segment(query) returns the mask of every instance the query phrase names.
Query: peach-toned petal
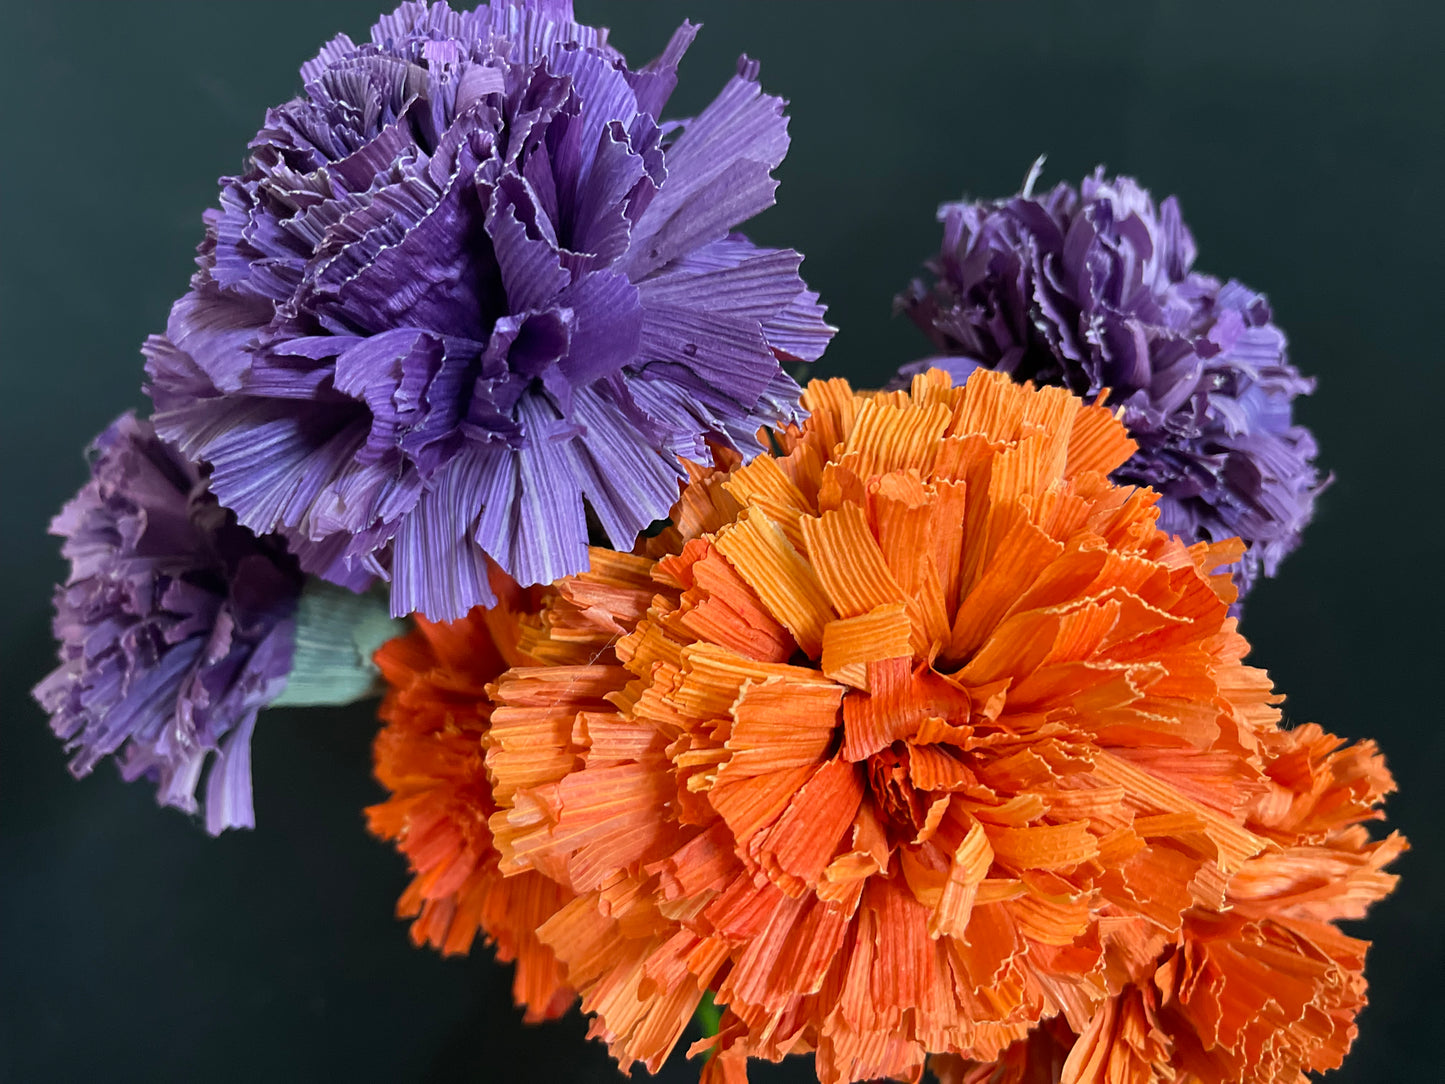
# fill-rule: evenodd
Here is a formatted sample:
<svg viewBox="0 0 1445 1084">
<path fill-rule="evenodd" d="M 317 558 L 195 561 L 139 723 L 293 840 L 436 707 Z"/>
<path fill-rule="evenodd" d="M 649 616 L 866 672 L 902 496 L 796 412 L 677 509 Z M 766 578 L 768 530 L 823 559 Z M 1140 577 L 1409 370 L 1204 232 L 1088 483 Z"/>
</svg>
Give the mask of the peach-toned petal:
<svg viewBox="0 0 1445 1084">
<path fill-rule="evenodd" d="M 1018 680 L 1031 673 L 1043 663 L 1059 634 L 1060 617 L 1055 614 L 1043 611 L 1029 611 L 1008 619 L 995 629 L 982 646 L 957 674 L 970 685 L 981 685 L 1005 679 Z M 945 653 L 944 657 L 951 661 L 956 661 L 952 655 Z"/>
<path fill-rule="evenodd" d="M 1166 1065 L 1170 1050 L 1168 1039 L 1151 1018 L 1136 992 L 1130 997 L 1108 999 L 1094 1016 L 1073 1047 L 1060 1072 L 1060 1084 L 1146 1084 L 1159 1078 L 1161 1067 Z"/>
<path fill-rule="evenodd" d="M 890 472 L 879 477 L 873 487 L 868 509 L 871 517 L 871 526 L 892 579 L 898 584 L 906 596 L 912 596 L 918 590 L 922 559 L 931 546 L 930 530 L 935 496 L 915 472 Z"/>
<path fill-rule="evenodd" d="M 602 937 L 583 938 L 574 924 L 562 924 L 555 919 L 542 928 L 542 938 L 567 961 L 568 973 L 582 994 L 583 1010 L 597 1015 L 590 1034 L 605 1040 L 614 1056 L 623 1064 L 640 1060 L 654 1074 L 685 1031 L 702 993 L 688 982 L 662 994 L 643 995 L 644 965 L 653 943 L 616 937 L 609 927 Z M 596 903 L 583 896 L 583 906 Z"/>
<path fill-rule="evenodd" d="M 558 786 L 559 817 L 545 838 L 531 837 L 514 842 L 513 852 L 524 859 L 535 846 L 552 853 L 569 853 L 568 874 L 574 890 L 597 889 L 606 881 L 619 858 L 624 865 L 641 865 L 661 856 L 675 839 L 675 830 L 662 816 L 668 796 L 661 775 L 649 763 L 604 764 L 586 772 L 571 772 Z"/>
<path fill-rule="evenodd" d="M 958 609 L 946 653 L 951 658 L 966 659 L 979 648 L 1013 605 L 1020 593 L 1031 587 L 1042 573 L 1061 556 L 1064 547 L 1027 520 L 1019 520 L 1001 541 L 992 560 L 987 564 Z"/>
<path fill-rule="evenodd" d="M 1007 869 L 1064 869 L 1092 859 L 1098 852 L 1097 841 L 1088 830 L 1088 822 L 1080 821 L 1061 825 L 1042 825 L 1018 828 L 1000 827 L 989 831 L 988 835 L 996 857 Z"/>
<path fill-rule="evenodd" d="M 790 899 L 771 908 L 766 923 L 735 958 L 732 969 L 718 989 L 718 999 L 729 1004 L 738 1001 L 777 1010 L 793 995 L 816 993 L 847 932 L 848 918 L 835 908 L 805 899 Z"/>
<path fill-rule="evenodd" d="M 1100 405 L 1079 410 L 1074 417 L 1065 475 L 1071 477 L 1085 471 L 1107 474 L 1126 462 L 1137 449 L 1137 444 L 1127 436 L 1127 432 L 1108 411 Z"/>
<path fill-rule="evenodd" d="M 937 443 L 949 424 L 950 409 L 941 402 L 930 407 L 896 406 L 871 398 L 858 409 L 854 425 L 841 451 L 845 454 L 852 452 L 859 456 L 857 471 L 861 474 L 878 475 L 909 468 L 924 471 L 931 467 Z"/>
<path fill-rule="evenodd" d="M 979 786 L 978 777 L 961 756 L 951 751 L 950 744 L 922 744 L 921 731 L 911 743 L 908 770 L 913 785 L 922 791 L 935 792 L 971 791 Z"/>
<path fill-rule="evenodd" d="M 831 744 L 838 719 L 843 690 L 837 686 L 805 683 L 774 675 L 757 684 L 745 685 L 732 707 L 732 727 L 727 743 L 725 764 L 717 775 L 720 782 L 821 763 Z"/>
<path fill-rule="evenodd" d="M 799 789 L 814 773 L 810 765 L 778 771 L 769 772 L 739 780 L 723 780 L 712 788 L 710 794 L 711 803 L 733 832 L 738 846 L 746 848 L 757 834 L 773 823 L 788 806 Z"/>
<path fill-rule="evenodd" d="M 977 895 L 977 890 L 993 863 L 994 853 L 981 824 L 974 823 L 963 841 L 954 853 L 942 893 L 929 918 L 928 929 L 931 936 L 966 937 L 969 921 Z"/>
<path fill-rule="evenodd" d="M 823 512 L 819 517 L 804 520 L 802 528 L 808 559 L 820 578 L 834 610 L 843 618 L 854 618 L 868 613 L 878 607 L 903 601 L 903 592 L 894 581 L 860 506 L 850 505 L 836 511 Z"/>
<path fill-rule="evenodd" d="M 845 379 L 813 380 L 804 390 L 801 400 L 803 407 L 810 412 L 807 427 L 810 434 L 814 434 L 824 450 L 829 452 L 846 440 L 853 428 L 855 418 L 861 404 Z"/>
<path fill-rule="evenodd" d="M 719 1054 L 709 1059 L 704 1065 L 699 1078 L 699 1084 L 747 1084 L 747 1056 L 745 1052 Z M 693 1055 L 696 1051 L 691 1049 L 688 1054 Z"/>
<path fill-rule="evenodd" d="M 844 739 L 842 755 L 845 760 L 857 762 L 885 748 L 894 741 L 910 735 L 930 713 L 928 704 L 919 697 L 913 683 L 909 658 L 892 658 L 869 664 L 867 687 L 869 691 L 846 696 L 843 702 Z"/>
<path fill-rule="evenodd" d="M 785 627 L 773 618 L 747 585 L 710 544 L 701 539 L 688 543 L 680 560 L 687 559 L 685 566 L 661 562 L 658 567 L 684 576 L 683 585 L 696 588 L 696 599 L 684 594 L 679 622 L 697 638 L 723 646 L 743 656 L 761 661 L 784 662 L 796 651 L 796 643 Z"/>
<path fill-rule="evenodd" d="M 1220 865 L 1227 873 L 1237 870 L 1245 860 L 1265 849 L 1269 844 L 1246 829 L 1168 785 L 1156 776 L 1116 756 L 1103 753 L 1098 762 L 1099 775 L 1107 781 L 1121 786 L 1143 807 L 1165 813 L 1187 813 L 1200 817 L 1205 826 L 1204 831 L 1218 847 Z"/>
<path fill-rule="evenodd" d="M 1325 921 L 1363 918 L 1369 906 L 1391 893 L 1399 878 L 1382 870 L 1409 847 L 1405 839 L 1397 832 L 1383 840 L 1369 843 L 1358 850 L 1344 848 L 1309 846 L 1291 848 L 1278 853 L 1262 854 L 1246 863 L 1229 883 L 1229 892 L 1237 907 L 1247 907 L 1252 913 L 1271 913 L 1292 918 L 1307 918 Z"/>
<path fill-rule="evenodd" d="M 776 823 L 749 848 L 749 855 L 756 855 L 771 878 L 790 895 L 797 895 L 819 881 L 825 869 L 838 852 L 846 831 L 850 828 L 864 793 L 861 774 L 855 765 L 841 760 L 831 760 L 816 771 L 797 793 Z"/>
<path fill-rule="evenodd" d="M 731 473 L 722 485 L 743 507 L 757 507 L 783 530 L 794 547 L 801 551 L 804 547 L 800 527 L 801 520 L 815 511 L 813 504 L 779 466 L 777 460 L 769 456 L 758 456 L 745 466 Z"/>
<path fill-rule="evenodd" d="M 715 545 L 754 591 L 770 613 L 788 629 L 803 650 L 815 656 L 821 649 L 823 627 L 836 616 L 818 576 L 776 524 L 759 511 L 749 510 L 726 532 L 718 536 Z"/>
<path fill-rule="evenodd" d="M 850 618 L 832 621 L 825 625 L 819 667 L 828 677 L 858 689 L 868 690 L 868 664 L 894 658 L 912 658 L 911 642 L 912 628 L 903 602 L 879 605 L 867 613 Z"/>
</svg>

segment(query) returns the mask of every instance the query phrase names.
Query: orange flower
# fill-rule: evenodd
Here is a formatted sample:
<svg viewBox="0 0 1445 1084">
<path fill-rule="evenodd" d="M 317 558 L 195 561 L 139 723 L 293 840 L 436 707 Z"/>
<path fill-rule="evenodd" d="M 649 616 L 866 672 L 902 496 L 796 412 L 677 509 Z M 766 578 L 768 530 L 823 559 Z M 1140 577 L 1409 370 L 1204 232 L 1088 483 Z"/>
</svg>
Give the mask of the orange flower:
<svg viewBox="0 0 1445 1084">
<path fill-rule="evenodd" d="M 1364 942 L 1343 935 L 1331 922 L 1363 915 L 1368 905 L 1392 891 L 1397 878 L 1382 869 L 1407 847 L 1398 832 L 1375 842 L 1359 822 L 1379 818 L 1378 804 L 1395 786 L 1372 741 L 1342 749 L 1343 741 L 1311 724 L 1266 736 L 1268 788 L 1249 813 L 1247 826 L 1279 844 L 1248 860 L 1228 885 L 1225 910 L 1191 908 L 1178 938 L 1144 974 L 1134 976 L 1117 997 L 1103 1004 L 1078 1038 L 1066 1028 L 1040 1029 L 992 1063 L 967 1062 L 959 1057 L 935 1058 L 930 1066 L 943 1084 L 1047 1084 L 1102 1080 L 1141 1084 L 1151 1081 L 1296 1082 L 1306 1073 L 1338 1068 L 1356 1033 L 1354 1018 L 1365 1003 Z"/>
<path fill-rule="evenodd" d="M 975 1062 L 954 1054 L 935 1055 L 929 1058 L 928 1069 L 939 1084 L 1061 1084 L 1064 1063 L 1076 1038 L 1061 1019 L 1053 1018 L 1042 1023 L 1031 1031 L 1028 1038 L 1013 1042 L 994 1062 Z M 1106 1002 L 1099 1008 L 1101 1013 L 1109 1009 L 1113 1002 Z M 1110 1077 L 1099 1077 L 1113 1084 Z"/>
<path fill-rule="evenodd" d="M 1155 495 L 1107 480 L 1134 446 L 1103 407 L 981 371 L 960 389 L 937 371 L 916 378 L 911 392 L 856 396 L 843 381 L 814 382 L 805 394 L 809 422 L 780 436 L 783 455 L 696 469 L 667 531 L 635 556 L 594 550 L 591 571 L 561 582 L 526 650 L 544 666 L 512 670 L 496 683 L 487 758 L 499 811 L 491 821 L 504 871 L 538 870 L 577 894 L 540 928 L 618 1059 L 657 1068 L 677 1041 L 704 990 L 726 1007 L 708 1076 L 737 1080 L 743 1059 L 814 1050 L 823 1082 L 917 1076 L 929 1051 L 990 1062 L 1051 1017 L 1080 1034 L 1181 935 L 1189 910 L 1224 908 L 1226 888 L 1254 857 L 1281 851 L 1279 839 L 1245 822 L 1273 793 L 1265 762 L 1279 720 L 1267 677 L 1240 662 L 1248 647 L 1226 613 L 1234 588 L 1213 570 L 1238 558 L 1238 542 L 1186 546 L 1156 529 Z"/>
<path fill-rule="evenodd" d="M 416 944 L 428 943 L 447 954 L 467 952 L 479 930 L 494 945 L 502 962 L 516 961 L 513 996 L 531 1022 L 560 1015 L 574 999 L 551 950 L 538 941 L 535 930 L 562 907 L 570 895 L 561 885 L 534 872 L 503 880 L 487 820 L 497 810 L 486 775 L 481 743 L 491 712 L 484 688 L 510 665 L 524 660 L 517 646 L 519 628 L 514 607 L 537 603 L 535 597 L 493 581 L 504 602 L 494 611 L 478 610 L 454 623 L 433 623 L 417 615 L 415 632 L 386 643 L 374 657 L 389 688 L 379 713 L 385 724 L 374 744 L 375 774 L 393 797 L 366 810 L 372 833 L 396 841 L 416 875 L 397 905 L 400 917 L 417 916 L 410 930 Z"/>
</svg>

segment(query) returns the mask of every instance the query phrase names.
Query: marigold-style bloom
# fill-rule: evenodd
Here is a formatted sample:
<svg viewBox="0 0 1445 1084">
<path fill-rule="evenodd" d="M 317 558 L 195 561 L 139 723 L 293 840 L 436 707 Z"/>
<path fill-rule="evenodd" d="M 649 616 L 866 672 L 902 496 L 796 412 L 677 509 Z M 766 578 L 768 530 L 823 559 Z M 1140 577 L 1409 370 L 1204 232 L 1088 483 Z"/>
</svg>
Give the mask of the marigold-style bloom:
<svg viewBox="0 0 1445 1084">
<path fill-rule="evenodd" d="M 384 724 L 374 743 L 375 774 L 393 796 L 366 811 L 372 833 L 395 841 L 416 874 L 396 908 L 400 917 L 415 917 L 410 934 L 417 945 L 427 943 L 448 955 L 468 952 L 478 932 L 495 945 L 498 960 L 516 963 L 512 996 L 531 1022 L 561 1015 L 574 999 L 551 950 L 539 942 L 535 932 L 571 895 L 557 883 L 533 872 L 503 880 L 487 819 L 497 810 L 485 771 L 482 741 L 492 713 L 485 687 L 509 667 L 527 661 L 517 648 L 520 615 L 536 611 L 535 595 L 493 576 L 500 605 L 490 610 L 478 609 L 454 623 L 435 623 L 417 617 L 415 631 L 384 644 L 374 657 L 388 688 L 379 712 Z"/>
<path fill-rule="evenodd" d="M 1344 748 L 1342 740 L 1310 724 L 1265 736 L 1267 787 L 1245 821 L 1249 828 L 1277 845 L 1247 860 L 1228 885 L 1225 909 L 1191 908 L 1177 939 L 1098 1010 L 1078 1037 L 1057 1019 L 1011 1046 L 995 1063 L 968 1062 L 954 1055 L 933 1059 L 930 1066 L 943 1084 L 1063 1084 L 1099 1080 L 1138 1084 L 1154 1081 L 1241 1084 L 1258 1081 L 1294 1084 L 1306 1074 L 1339 1067 L 1356 1033 L 1355 1018 L 1365 1002 L 1364 957 L 1367 943 L 1340 933 L 1334 921 L 1361 918 L 1370 904 L 1391 892 L 1398 878 L 1382 870 L 1407 847 L 1399 833 L 1373 841 L 1360 822 L 1381 817 L 1377 804 L 1395 787 L 1372 741 Z"/>
<path fill-rule="evenodd" d="M 1063 183 L 1041 196 L 1031 192 L 1040 162 L 1019 196 L 997 201 L 947 203 L 938 210 L 944 234 L 940 254 L 927 265 L 933 282 L 916 281 L 896 302 L 930 338 L 942 356 L 903 367 L 904 378 L 930 366 L 946 367 L 960 382 L 977 365 L 1011 373 L 1018 379 L 1065 386 L 1091 398 L 1107 388 L 1139 449 L 1113 476 L 1118 482 L 1148 486 L 1159 492 L 1160 527 L 1187 540 L 1242 538 L 1248 549 L 1234 572 L 1241 597 L 1297 546 L 1322 484 L 1313 462 L 1317 449 L 1310 432 L 1292 422 L 1292 400 L 1314 388 L 1287 359 L 1286 341 L 1264 297 L 1233 280 L 1225 282 L 1193 270 L 1197 249 L 1173 196 L 1156 207 L 1149 193 L 1128 177 L 1106 178 L 1101 168 L 1077 188 Z"/>
<path fill-rule="evenodd" d="M 379 21 L 362 44 L 340 35 L 302 68 L 303 95 L 269 112 L 242 175 L 223 179 L 219 210 L 210 212 L 190 291 L 173 306 L 165 334 L 146 344 L 157 430 L 195 460 L 211 463 L 213 491 L 251 529 L 285 533 L 305 569 L 348 587 L 389 577 L 392 611 L 449 620 L 489 602 L 488 558 L 524 584 L 544 584 L 586 566 L 589 513 L 613 545 L 625 548 L 676 499 L 680 456 L 702 457 L 706 440 L 752 448 L 757 427 L 793 416 L 798 392 L 779 359 L 817 359 L 833 332 L 800 276 L 797 252 L 758 248 L 731 229 L 770 205 L 789 139 L 783 101 L 760 92 L 757 65 L 745 58 L 716 99 L 685 123 L 659 123 L 696 27 L 684 23 L 657 60 L 634 72 L 600 30 L 575 23 L 569 0 L 505 0 L 467 12 L 410 1 Z"/>
<path fill-rule="evenodd" d="M 158 803 L 195 814 L 201 809 L 196 793 L 208 761 L 204 814 L 208 832 L 254 825 L 249 748 L 258 711 L 283 693 L 292 664 L 296 608 L 304 578 L 279 538 L 257 538 L 216 502 L 203 474 L 158 439 L 150 424 L 127 412 L 110 425 L 93 443 L 92 477 L 51 523 L 51 532 L 64 538 L 62 554 L 71 564 L 68 580 L 55 591 L 54 633 L 60 644 L 61 665 L 34 689 L 34 697 L 50 715 L 52 729 L 75 754 L 69 767 L 76 777 L 86 776 L 103 757 L 115 754 L 124 779 L 146 778 L 156 784 Z"/>
<path fill-rule="evenodd" d="M 594 550 L 591 570 L 560 582 L 527 651 L 542 664 L 593 651 L 594 663 L 552 676 L 550 696 L 520 697 L 547 669 L 503 679 L 487 743 L 499 808 L 492 824 L 505 869 L 536 869 L 578 893 L 542 930 L 618 1059 L 660 1065 L 705 989 L 725 1008 L 710 1076 L 737 1076 L 744 1059 L 815 1049 L 823 1082 L 916 1076 L 930 1051 L 991 1062 L 1042 1020 L 1059 1016 L 1076 1034 L 1179 935 L 1191 908 L 1221 909 L 1232 877 L 1281 844 L 1246 820 L 1270 791 L 1265 754 L 1279 717 L 1266 675 L 1240 662 L 1248 648 L 1227 611 L 1236 591 L 1222 567 L 1240 556 L 1238 541 L 1186 545 L 1156 527 L 1155 494 L 1108 480 L 1135 447 L 1111 412 L 1057 387 L 1039 389 L 981 370 L 962 388 L 938 370 L 915 377 L 911 391 L 856 396 L 843 381 L 815 381 L 803 396 L 809 420 L 779 435 L 783 455 L 696 469 L 667 530 L 635 556 Z"/>
</svg>

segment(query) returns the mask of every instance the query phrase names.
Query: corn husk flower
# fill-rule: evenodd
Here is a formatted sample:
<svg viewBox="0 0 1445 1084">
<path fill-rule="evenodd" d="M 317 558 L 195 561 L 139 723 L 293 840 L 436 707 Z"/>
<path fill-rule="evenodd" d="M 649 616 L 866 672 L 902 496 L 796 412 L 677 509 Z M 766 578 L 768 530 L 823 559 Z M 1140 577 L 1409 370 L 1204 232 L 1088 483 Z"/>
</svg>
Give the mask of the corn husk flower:
<svg viewBox="0 0 1445 1084">
<path fill-rule="evenodd" d="M 492 712 L 485 687 L 510 666 L 526 660 L 516 645 L 521 620 L 535 605 L 535 592 L 524 591 L 494 571 L 491 584 L 500 603 L 448 624 L 417 618 L 414 631 L 385 643 L 375 656 L 388 690 L 379 711 L 384 725 L 374 741 L 375 776 L 392 795 L 366 811 L 372 833 L 394 841 L 415 875 L 396 906 L 399 916 L 412 918 L 411 935 L 416 945 L 428 944 L 447 955 L 468 953 L 478 935 L 494 945 L 500 962 L 515 962 L 513 996 L 530 1023 L 560 1015 L 575 999 L 551 950 L 539 942 L 535 932 L 571 895 L 561 885 L 534 872 L 503 880 L 487 820 L 496 810 L 484 767 L 482 742 Z"/>
<path fill-rule="evenodd" d="M 633 555 L 594 550 L 590 571 L 560 582 L 527 651 L 539 664 L 497 682 L 487 761 L 499 810 L 491 821 L 504 870 L 536 870 L 577 893 L 541 930 L 617 1058 L 655 1069 L 673 1048 L 704 991 L 726 1008 L 706 1072 L 716 1080 L 736 1078 L 746 1061 L 815 1049 L 820 1080 L 913 1079 L 931 1052 L 991 1063 L 1047 1020 L 1080 1035 L 1205 914 L 1223 914 L 1256 862 L 1287 853 L 1287 844 L 1256 811 L 1275 794 L 1270 756 L 1282 738 L 1267 675 L 1242 663 L 1248 647 L 1228 613 L 1238 541 L 1187 545 L 1157 528 L 1156 494 L 1109 481 L 1136 448 L 1115 415 L 1060 388 L 1037 389 L 984 370 L 958 388 L 938 370 L 916 376 L 910 391 L 858 396 L 842 381 L 814 382 L 805 393 L 808 422 L 779 434 L 781 455 L 694 469 L 670 528 Z"/>
<path fill-rule="evenodd" d="M 151 781 L 159 804 L 202 816 L 210 834 L 255 825 L 251 775 L 251 741 L 259 712 L 285 695 L 297 644 L 296 614 L 305 579 L 280 538 L 254 536 L 217 503 L 206 476 L 159 439 L 150 423 L 126 412 L 92 443 L 91 476 L 50 525 L 71 568 L 54 596 L 59 665 L 32 692 L 72 757 L 69 770 L 79 779 L 107 757 L 114 757 L 124 779 Z"/>
<path fill-rule="evenodd" d="M 268 112 L 241 174 L 223 179 L 189 291 L 172 307 L 165 334 L 146 343 L 156 429 L 194 461 L 210 463 L 212 491 L 250 529 L 283 534 L 305 570 L 347 587 L 389 580 L 392 612 L 452 620 L 491 602 L 489 561 L 523 584 L 545 584 L 585 566 L 590 526 L 624 549 L 672 504 L 681 472 L 677 455 L 700 456 L 707 440 L 751 447 L 758 427 L 794 416 L 799 390 L 779 362 L 817 359 L 834 331 L 799 275 L 799 253 L 755 246 L 734 229 L 773 203 L 775 170 L 789 147 L 784 101 L 761 92 L 758 65 L 745 57 L 714 99 L 686 122 L 663 121 L 680 62 L 698 28 L 684 22 L 655 62 L 632 69 L 600 29 L 575 22 L 570 0 L 502 0 L 467 11 L 407 0 L 359 42 L 340 34 L 301 68 L 302 94 Z"/>
<path fill-rule="evenodd" d="M 930 1066 L 942 1084 L 1078 1084 L 1095 1079 L 1140 1084 L 1152 1081 L 1212 1084 L 1300 1081 L 1303 1074 L 1339 1068 L 1356 1034 L 1355 1018 L 1365 1003 L 1364 958 L 1368 943 L 1340 932 L 1337 920 L 1362 918 L 1370 904 L 1390 893 L 1398 878 L 1383 869 L 1407 847 L 1399 833 L 1374 841 L 1361 822 L 1380 818 L 1379 803 L 1395 786 L 1372 741 L 1352 745 L 1312 724 L 1272 736 L 1267 755 L 1267 790 L 1250 813 L 1248 826 L 1277 845 L 1247 861 L 1228 886 L 1225 909 L 1191 908 L 1178 938 L 1098 1009 L 1080 1035 L 1058 1020 L 1046 1023 L 991 1062 L 970 1062 L 956 1056 L 933 1058 Z"/>
<path fill-rule="evenodd" d="M 1037 195 L 1032 190 L 1043 160 L 1038 161 L 1019 195 L 1005 199 L 947 203 L 938 208 L 943 236 L 939 254 L 927 264 L 930 281 L 917 280 L 894 303 L 923 330 L 941 356 L 903 367 L 904 378 L 931 365 L 947 368 L 960 383 L 976 366 L 996 369 L 1039 384 L 1058 384 L 1090 398 L 1107 389 L 1138 449 L 1113 475 L 1120 483 L 1150 486 L 1159 493 L 1159 526 L 1189 541 L 1240 538 L 1247 549 L 1232 569 L 1241 598 L 1296 548 L 1324 483 L 1315 465 L 1315 438 L 1293 415 L 1294 400 L 1315 388 L 1289 360 L 1287 342 L 1264 296 L 1235 280 L 1223 281 L 1194 267 L 1197 247 L 1174 196 L 1156 205 L 1149 192 L 1127 176 L 1107 177 L 1101 168 L 1076 187 L 1065 183 Z"/>
</svg>

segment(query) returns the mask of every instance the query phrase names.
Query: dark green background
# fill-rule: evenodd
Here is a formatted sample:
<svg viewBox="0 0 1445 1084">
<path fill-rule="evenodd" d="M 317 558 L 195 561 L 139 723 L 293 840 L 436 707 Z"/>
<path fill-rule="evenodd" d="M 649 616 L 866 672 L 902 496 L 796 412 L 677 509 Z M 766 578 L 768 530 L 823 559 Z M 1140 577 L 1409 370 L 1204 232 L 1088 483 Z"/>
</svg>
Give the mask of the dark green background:
<svg viewBox="0 0 1445 1084">
<path fill-rule="evenodd" d="M 791 99 L 793 151 L 781 171 L 780 205 L 749 228 L 756 240 L 807 252 L 804 272 L 843 329 L 817 371 L 875 384 L 925 345 L 908 324 L 890 318 L 890 300 L 936 243 L 933 209 L 941 199 L 1013 192 L 1037 153 L 1050 154 L 1045 183 L 1078 178 L 1100 161 L 1182 201 L 1207 270 L 1267 291 L 1300 368 L 1321 378 L 1319 393 L 1301 408 L 1337 477 L 1300 552 L 1253 596 L 1245 628 L 1288 699 L 1289 718 L 1380 741 L 1402 786 L 1389 811 L 1416 846 L 1398 866 L 1405 884 L 1370 920 L 1372 1004 L 1339 1082 L 1439 1080 L 1442 958 L 1441 765 L 1441 392 L 1442 90 L 1436 65 L 1445 25 L 1439 4 L 1212 4 L 628 3 L 579 0 L 579 17 L 614 27 L 614 42 L 638 62 L 654 54 L 684 15 L 707 24 L 684 66 L 676 113 L 703 105 L 744 50 L 762 59 L 764 86 Z M 412 948 L 390 911 L 406 877 L 401 859 L 365 835 L 359 809 L 381 795 L 369 776 L 369 710 L 265 714 L 253 747 L 259 830 L 214 840 L 106 766 L 77 784 L 26 690 L 51 666 L 48 590 L 63 568 L 44 523 L 85 477 L 81 447 L 123 408 L 142 405 L 138 345 L 184 288 L 217 175 L 235 170 L 265 108 L 297 91 L 296 67 L 337 30 L 361 36 L 380 9 L 369 3 L 5 4 L 0 186 L 6 580 L 0 779 L 0 1080 L 615 1080 L 579 1019 L 524 1029 L 506 1001 L 507 976 L 482 957 L 450 962 Z M 679 1057 L 666 1078 L 696 1079 Z"/>
</svg>

